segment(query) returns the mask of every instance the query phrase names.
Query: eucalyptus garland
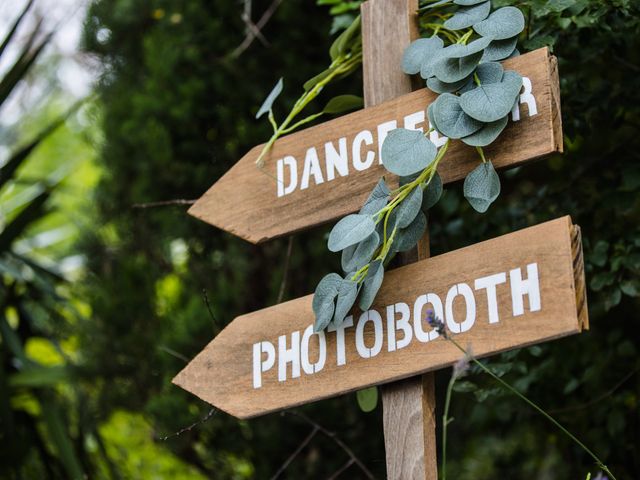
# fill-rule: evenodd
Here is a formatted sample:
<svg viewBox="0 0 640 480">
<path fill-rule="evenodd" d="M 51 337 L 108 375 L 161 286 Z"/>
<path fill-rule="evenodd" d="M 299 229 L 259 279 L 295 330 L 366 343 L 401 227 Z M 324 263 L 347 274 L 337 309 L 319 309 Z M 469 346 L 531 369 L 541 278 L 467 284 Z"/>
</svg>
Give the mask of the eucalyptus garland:
<svg viewBox="0 0 640 480">
<path fill-rule="evenodd" d="M 505 7 L 492 11 L 490 0 L 442 0 L 422 6 L 421 26 L 434 33 L 431 37 L 418 39 L 408 46 L 402 58 L 402 67 L 406 74 L 419 74 L 426 82 L 427 88 L 440 95 L 427 109 L 430 128 L 426 133 L 399 128 L 390 132 L 384 140 L 381 150 L 382 163 L 388 172 L 399 176 L 399 189 L 390 190 L 384 178 L 380 179 L 359 212 L 345 217 L 336 224 L 330 233 L 328 243 L 329 250 L 342 253 L 341 264 L 344 274 L 330 273 L 319 282 L 314 295 L 315 331 L 321 331 L 331 323 L 335 327 L 340 326 L 355 304 L 364 312 L 370 308 L 383 281 L 385 269 L 395 254 L 412 249 L 426 231 L 426 212 L 438 202 L 444 188 L 436 169 L 445 156 L 451 140 L 459 140 L 477 149 L 480 164 L 465 177 L 463 189 L 465 197 L 476 211 L 484 213 L 500 194 L 500 180 L 490 160 L 485 157 L 483 149 L 497 139 L 508 123 L 508 116 L 518 99 L 522 85 L 522 78 L 516 71 L 505 71 L 498 61 L 520 54 L 516 48 L 518 36 L 525 27 L 524 15 L 517 7 Z M 447 139 L 439 149 L 427 137 L 434 130 Z"/>
</svg>

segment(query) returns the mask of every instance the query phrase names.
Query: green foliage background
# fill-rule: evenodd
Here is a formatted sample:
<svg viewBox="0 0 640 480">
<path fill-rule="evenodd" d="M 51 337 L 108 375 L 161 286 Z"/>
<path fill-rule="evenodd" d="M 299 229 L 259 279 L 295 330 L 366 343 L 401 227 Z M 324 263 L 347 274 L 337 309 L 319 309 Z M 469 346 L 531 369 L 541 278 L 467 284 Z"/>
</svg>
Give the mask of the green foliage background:
<svg viewBox="0 0 640 480">
<path fill-rule="evenodd" d="M 197 198 L 251 147 L 269 138 L 269 124 L 253 120 L 253 114 L 278 77 L 285 76 L 285 90 L 275 109 L 281 117 L 296 99 L 305 80 L 328 66 L 329 30 L 344 27 L 359 2 L 321 1 L 333 5 L 334 20 L 325 7 L 305 2 L 283 2 L 263 32 L 270 43 L 269 49 L 256 40 L 238 59 L 228 56 L 245 38 L 240 3 L 227 1 L 100 0 L 91 5 L 85 27 L 85 48 L 101 62 L 105 71 L 98 86 L 104 140 L 99 143 L 100 180 L 94 194 L 93 222 L 83 225 L 78 249 L 87 256 L 87 273 L 69 292 L 82 314 L 69 325 L 50 334 L 72 344 L 76 376 L 56 393 L 70 405 L 78 406 L 96 432 L 86 436 L 74 413 L 68 421 L 73 450 L 83 453 L 82 468 L 94 478 L 270 478 L 313 428 L 294 416 L 275 414 L 249 421 L 238 421 L 218 411 L 201 425 L 165 440 L 161 439 L 205 417 L 211 408 L 170 383 L 171 378 L 234 316 L 276 303 L 288 242 L 286 238 L 255 247 L 187 216 L 182 206 L 136 209 L 134 204 L 160 200 Z M 587 267 L 591 329 L 588 333 L 491 358 L 493 369 L 556 416 L 599 455 L 619 478 L 640 478 L 640 377 L 638 296 L 640 292 L 640 8 L 634 0 L 524 0 L 516 3 L 527 15 L 530 24 L 522 43 L 527 50 L 550 44 L 559 59 L 566 154 L 502 173 L 503 194 L 485 215 L 476 214 L 463 199 L 460 185 L 450 186 L 430 217 L 431 248 L 437 254 L 566 214 L 582 227 Z M 595 471 L 589 459 L 547 424 L 481 374 L 472 372 L 453 397 L 449 450 L 450 479 L 522 478 L 579 479 Z M 359 411 L 354 394 L 304 407 L 303 411 L 343 439 L 380 479 L 385 471 L 380 405 L 372 414 Z M 339 268 L 339 257 L 326 251 L 327 226 L 295 236 L 285 299 L 309 294 L 323 275 Z M 329 438 L 318 435 L 286 470 L 285 478 L 327 478 L 349 459 Z M 361 78 L 356 74 L 325 91 L 325 100 L 337 93 L 360 93 Z M 13 458 L 1 456 L 0 478 L 20 478 Z M 45 476 L 33 463 L 23 464 L 22 475 Z M 443 393 L 450 372 L 438 372 L 438 391 Z M 255 19 L 271 2 L 253 1 Z M 343 478 L 361 478 L 353 465 Z M 203 299 L 203 290 L 211 304 L 213 319 Z M 494 7 L 517 2 L 496 0 Z"/>
</svg>

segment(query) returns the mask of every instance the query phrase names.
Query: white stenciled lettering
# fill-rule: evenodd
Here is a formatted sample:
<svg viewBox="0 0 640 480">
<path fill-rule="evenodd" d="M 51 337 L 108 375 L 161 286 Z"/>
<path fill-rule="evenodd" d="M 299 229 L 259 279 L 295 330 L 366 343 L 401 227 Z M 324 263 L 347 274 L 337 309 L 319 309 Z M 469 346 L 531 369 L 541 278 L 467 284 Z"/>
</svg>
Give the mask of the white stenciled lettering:
<svg viewBox="0 0 640 480">
<path fill-rule="evenodd" d="M 363 358 L 369 358 L 374 357 L 381 351 L 383 343 L 383 330 L 382 319 L 379 313 L 375 310 L 369 310 L 362 313 L 358 321 L 355 334 L 356 348 L 359 354 Z M 373 323 L 374 335 L 374 344 L 370 348 L 365 345 L 364 336 L 364 330 L 368 322 Z"/>
<path fill-rule="evenodd" d="M 341 326 L 336 327 L 332 321 L 328 327 L 328 332 L 336 332 L 336 362 L 338 366 L 346 365 L 345 337 L 345 332 L 346 328 L 353 327 L 353 316 L 350 315 L 346 317 L 340 325 Z"/>
<path fill-rule="evenodd" d="M 382 165 L 382 160 L 381 151 L 382 145 L 388 133 L 393 130 L 397 128 L 397 120 L 393 120 L 380 124 L 377 128 L 378 150 L 378 163 Z"/>
<path fill-rule="evenodd" d="M 420 111 L 410 114 L 404 117 L 404 128 L 410 130 L 414 130 L 422 132 L 424 131 L 422 126 L 417 126 L 424 123 L 425 119 L 425 110 L 420 110 Z"/>
<path fill-rule="evenodd" d="M 520 121 L 520 104 L 527 104 L 528 114 L 529 117 L 534 116 L 538 113 L 536 100 L 532 92 L 532 84 L 531 80 L 527 77 L 523 77 L 523 91 L 520 95 L 518 101 L 514 105 L 512 112 L 512 121 Z"/>
<path fill-rule="evenodd" d="M 326 173 L 327 181 L 330 181 L 336 178 L 336 172 L 341 176 L 346 176 L 349 172 L 348 164 L 349 158 L 348 159 L 347 139 L 345 137 L 338 139 L 338 147 L 339 151 L 337 151 L 332 141 L 325 143 L 325 153 Z"/>
<path fill-rule="evenodd" d="M 326 361 L 326 340 L 324 331 L 314 333 L 312 324 L 306 328 L 302 336 L 301 349 L 301 363 L 303 371 L 308 375 L 317 373 L 323 369 Z M 311 363 L 309 356 L 309 344 L 312 336 L 316 336 L 318 340 L 318 359 L 315 363 Z"/>
<path fill-rule="evenodd" d="M 303 190 L 309 187 L 310 181 L 310 177 L 313 176 L 315 184 L 322 184 L 324 181 L 317 152 L 315 147 L 310 147 L 307 151 L 305 158 L 303 172 L 300 184 L 300 189 Z"/>
<path fill-rule="evenodd" d="M 529 311 L 533 312 L 541 310 L 540 288 L 539 283 L 538 268 L 537 263 L 532 263 L 527 265 L 527 279 L 523 281 L 521 269 L 517 268 L 510 271 L 510 278 L 512 302 L 513 316 L 519 316 L 524 314 L 524 295 L 527 295 L 529 300 Z"/>
<path fill-rule="evenodd" d="M 442 319 L 444 318 L 443 307 L 442 302 L 439 296 L 433 293 L 430 293 L 421 295 L 415 300 L 413 317 L 414 325 L 414 330 L 416 338 L 423 343 L 433 340 L 439 336 L 439 333 L 435 330 L 431 329 L 428 331 L 423 330 L 423 326 L 426 322 L 426 311 L 425 306 L 430 305 L 433 310 L 436 317 Z"/>
<path fill-rule="evenodd" d="M 398 303 L 386 307 L 387 315 L 388 350 L 389 351 L 394 351 L 408 346 L 412 339 L 413 333 L 410 322 L 411 318 L 411 314 L 409 306 L 405 303 Z M 403 332 L 402 338 L 398 339 L 396 335 L 399 330 Z M 400 314 L 400 319 L 396 318 L 396 314 Z"/>
<path fill-rule="evenodd" d="M 450 288 L 446 296 L 445 309 L 446 324 L 449 330 L 454 333 L 460 333 L 468 331 L 472 327 L 475 322 L 476 316 L 476 304 L 472 289 L 465 283 L 460 283 Z M 466 318 L 462 323 L 458 323 L 454 316 L 453 307 L 454 301 L 457 296 L 462 296 L 466 305 Z"/>
<path fill-rule="evenodd" d="M 489 323 L 499 323 L 499 317 L 497 299 L 496 286 L 500 284 L 506 283 L 506 274 L 502 272 L 500 273 L 476 279 L 474 284 L 475 290 L 485 289 L 486 291 L 488 308 Z"/>
<path fill-rule="evenodd" d="M 291 348 L 286 348 L 287 340 L 287 335 L 278 336 L 278 380 L 282 382 L 287 379 L 287 364 L 291 363 L 291 378 L 296 378 L 300 377 L 300 331 L 295 331 L 291 333 Z"/>
<path fill-rule="evenodd" d="M 292 156 L 285 156 L 285 157 L 277 160 L 277 193 L 278 197 L 284 196 L 293 192 L 297 186 L 297 160 Z M 289 182 L 286 186 L 285 179 L 285 167 L 289 167 Z"/>
<path fill-rule="evenodd" d="M 253 344 L 253 389 L 261 388 L 262 384 L 262 374 L 272 368 L 275 363 L 275 349 L 273 344 L 267 341 L 264 341 Z M 263 354 L 266 354 L 266 358 L 263 359 Z"/>
<path fill-rule="evenodd" d="M 373 164 L 375 157 L 375 153 L 369 149 L 366 153 L 366 159 L 362 159 L 361 149 L 363 144 L 368 145 L 372 145 L 374 142 L 372 133 L 368 130 L 365 130 L 358 133 L 354 139 L 352 149 L 353 166 L 358 171 L 362 171 L 368 169 Z"/>
</svg>

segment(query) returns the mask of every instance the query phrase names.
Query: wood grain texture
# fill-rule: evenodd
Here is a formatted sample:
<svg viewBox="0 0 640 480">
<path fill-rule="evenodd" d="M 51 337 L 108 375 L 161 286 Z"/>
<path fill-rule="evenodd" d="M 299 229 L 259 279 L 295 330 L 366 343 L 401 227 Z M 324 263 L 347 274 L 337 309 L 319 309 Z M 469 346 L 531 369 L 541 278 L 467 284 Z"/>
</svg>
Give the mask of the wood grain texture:
<svg viewBox="0 0 640 480">
<path fill-rule="evenodd" d="M 401 479 L 437 480 L 437 463 L 435 429 L 435 396 L 434 373 L 427 374 L 387 385 L 382 388 L 383 418 L 387 472 L 387 478 L 391 480 Z M 363 87 L 365 107 L 369 108 L 412 91 L 412 79 L 403 72 L 398 61 L 411 41 L 419 37 L 417 17 L 418 0 L 370 0 L 361 5 L 363 45 Z M 429 238 L 426 232 L 418 247 L 402 255 L 402 265 L 429 257 Z"/>
<path fill-rule="evenodd" d="M 475 322 L 468 331 L 456 335 L 457 340 L 464 345 L 471 344 L 474 352 L 480 357 L 580 332 L 586 323 L 579 316 L 577 289 L 574 262 L 580 260 L 570 217 L 559 219 L 434 257 L 388 272 L 371 311 L 353 317 L 354 326 L 344 329 L 345 364 L 337 365 L 338 346 L 336 332 L 325 333 L 326 357 L 323 367 L 311 375 L 303 372 L 296 378 L 291 378 L 291 366 L 287 365 L 285 382 L 277 380 L 278 361 L 261 375 L 262 387 L 253 389 L 253 344 L 265 341 L 274 345 L 277 353 L 279 337 L 283 337 L 287 348 L 291 347 L 292 333 L 297 332 L 302 337 L 305 330 L 314 323 L 311 295 L 237 317 L 174 379 L 174 383 L 234 416 L 247 418 L 376 385 L 392 382 L 451 365 L 461 357 L 456 348 L 440 337 L 422 343 L 414 334 L 406 347 L 390 350 L 388 325 L 401 317 L 388 314 L 387 306 L 406 304 L 410 310 L 410 324 L 414 332 L 417 326 L 427 333 L 430 329 L 424 321 L 424 309 L 414 312 L 415 301 L 422 295 L 432 293 L 439 296 L 443 301 L 453 286 L 466 282 L 473 290 L 475 279 L 506 271 L 506 282 L 495 287 L 499 322 L 489 323 L 488 296 L 484 290 L 475 290 L 476 311 Z M 526 265 L 537 262 L 540 288 L 541 310 L 530 312 L 528 298 L 524 298 L 524 314 L 514 316 L 509 270 L 520 268 L 526 277 Z M 357 326 L 362 320 L 361 337 L 367 349 L 382 341 L 377 354 L 366 359 L 356 348 Z M 464 319 L 466 314 L 465 302 L 459 299 L 453 302 L 453 318 Z M 318 360 L 320 343 L 315 335 L 308 348 L 309 362 Z M 377 313 L 382 318 L 382 333 L 377 335 L 370 320 Z M 405 338 L 399 330 L 396 338 Z"/>
<path fill-rule="evenodd" d="M 379 162 L 377 127 L 384 122 L 395 121 L 402 127 L 408 115 L 424 113 L 426 107 L 437 97 L 425 88 L 387 101 L 379 105 L 355 112 L 284 137 L 278 140 L 269 154 L 263 169 L 258 169 L 254 163 L 263 146 L 254 147 L 205 193 L 188 211 L 191 215 L 254 243 L 261 242 L 331 221 L 358 210 L 380 177 L 386 175 L 392 186 L 397 185 L 397 179 L 387 173 Z M 559 91 L 556 64 L 548 49 L 544 48 L 504 61 L 505 68 L 514 70 L 531 80 L 537 111 L 533 117 L 527 105 L 520 105 L 520 121 L 510 122 L 498 141 L 485 150 L 497 168 L 512 167 L 562 150 L 562 138 L 559 108 Z M 316 149 L 324 183 L 316 184 L 313 175 L 307 189 L 296 188 L 291 194 L 277 196 L 277 161 L 290 154 L 297 159 L 298 183 L 299 188 L 307 152 L 312 147 Z M 439 172 L 445 184 L 462 179 L 479 163 L 475 149 L 455 140 L 440 165 Z M 345 138 L 348 172 L 344 177 L 330 169 L 336 178 L 329 181 L 324 153 L 326 143 L 330 142 L 339 150 L 339 138 Z M 361 156 L 374 155 L 371 167 L 359 171 L 354 168 L 352 146 L 357 135 L 365 130 L 372 133 L 372 145 L 362 143 Z M 387 74 L 397 76 L 398 59 L 377 72 L 373 72 L 365 78 L 384 79 Z M 423 121 L 414 127 L 423 129 L 428 126 Z M 391 93 L 382 89 L 379 96 L 386 95 Z M 371 28 L 366 21 L 363 28 Z"/>
</svg>

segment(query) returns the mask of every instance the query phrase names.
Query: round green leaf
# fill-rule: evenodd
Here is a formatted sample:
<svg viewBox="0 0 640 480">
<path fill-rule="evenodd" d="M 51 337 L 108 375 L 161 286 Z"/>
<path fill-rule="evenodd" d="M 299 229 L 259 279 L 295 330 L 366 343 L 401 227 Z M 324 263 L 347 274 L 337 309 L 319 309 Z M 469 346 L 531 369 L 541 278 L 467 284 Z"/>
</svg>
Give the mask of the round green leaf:
<svg viewBox="0 0 640 480">
<path fill-rule="evenodd" d="M 454 0 L 454 4 L 462 6 L 470 6 L 479 4 L 484 2 L 487 0 Z"/>
<path fill-rule="evenodd" d="M 360 390 L 356 394 L 358 404 L 361 410 L 366 413 L 373 411 L 376 407 L 378 402 L 378 390 L 376 386 L 375 386 Z"/>
<path fill-rule="evenodd" d="M 381 154 L 384 167 L 389 171 L 397 175 L 409 175 L 424 169 L 434 160 L 437 153 L 437 149 L 433 143 L 426 138 L 422 132 L 400 128 L 390 131 L 382 144 Z"/>
<path fill-rule="evenodd" d="M 333 252 L 338 252 L 351 245 L 353 245 L 367 238 L 375 229 L 375 225 L 370 215 L 355 214 L 351 214 L 340 220 L 334 227 L 330 233 L 328 241 L 328 249 Z"/>
<path fill-rule="evenodd" d="M 439 94 L 444 93 L 451 93 L 456 92 L 459 90 L 469 82 L 470 78 L 466 77 L 458 82 L 448 83 L 440 81 L 437 77 L 432 77 L 427 79 L 426 87 L 434 92 Z"/>
<path fill-rule="evenodd" d="M 358 284 L 350 279 L 346 278 L 342 280 L 338 289 L 337 299 L 333 318 L 333 322 L 336 327 L 341 325 L 347 315 L 355 303 L 358 291 Z"/>
<path fill-rule="evenodd" d="M 323 110 L 324 113 L 332 114 L 336 114 L 341 113 L 352 110 L 362 108 L 364 104 L 362 98 L 358 96 L 354 95 L 340 95 L 331 99 L 326 105 Z"/>
<path fill-rule="evenodd" d="M 487 18 L 491 10 L 491 1 L 486 1 L 483 3 L 477 4 L 472 6 L 462 7 L 450 18 L 444 22 L 444 27 L 450 30 L 459 30 L 467 28 Z"/>
<path fill-rule="evenodd" d="M 359 307 L 364 311 L 368 310 L 371 306 L 383 281 L 384 275 L 384 268 L 381 260 L 375 260 L 370 266 L 362 287 L 359 302 Z"/>
<path fill-rule="evenodd" d="M 509 71 L 504 73 L 501 83 L 481 84 L 472 90 L 462 94 L 459 101 L 460 106 L 465 113 L 474 119 L 483 122 L 494 122 L 505 116 L 510 112 L 522 86 L 522 77 L 515 72 Z"/>
<path fill-rule="evenodd" d="M 319 283 L 316 288 L 312 302 L 312 306 L 315 316 L 314 331 L 318 332 L 324 330 L 333 318 L 335 306 L 335 298 L 337 297 L 340 286 L 343 280 L 337 273 L 330 273 L 324 277 Z"/>
<path fill-rule="evenodd" d="M 487 84 L 496 83 L 501 82 L 504 74 L 504 68 L 500 63 L 496 62 L 487 62 L 479 65 L 478 66 L 475 72 L 479 79 L 481 84 Z"/>
<path fill-rule="evenodd" d="M 503 40 L 516 36 L 524 30 L 525 24 L 524 16 L 519 8 L 508 6 L 499 9 L 495 11 L 486 19 L 472 26 L 476 32 L 484 37 L 490 38 L 494 40 Z"/>
<path fill-rule="evenodd" d="M 255 118 L 257 119 L 272 109 L 272 106 L 274 102 L 281 93 L 283 89 L 283 78 L 280 78 L 272 90 L 266 98 L 257 113 Z"/>
<path fill-rule="evenodd" d="M 421 38 L 411 43 L 404 51 L 402 61 L 402 68 L 405 73 L 410 74 L 416 74 L 420 72 L 423 63 L 428 62 L 433 58 L 433 56 L 443 48 L 443 42 L 437 35 L 430 38 Z"/>
<path fill-rule="evenodd" d="M 347 272 L 356 271 L 358 270 L 371 261 L 371 258 L 380 243 L 380 236 L 375 230 L 371 235 L 357 244 L 344 249 L 342 253 L 341 264 L 343 271 Z"/>
<path fill-rule="evenodd" d="M 440 81 L 447 83 L 458 82 L 471 74 L 478 64 L 482 56 L 482 52 L 491 41 L 491 39 L 481 38 L 467 45 L 455 44 L 444 48 L 433 62 L 431 68 L 431 73 L 437 77 Z"/>
<path fill-rule="evenodd" d="M 438 127 L 437 127 L 433 113 L 435 106 L 435 102 L 433 102 L 427 106 L 427 117 L 432 128 L 436 129 L 438 132 L 442 133 Z"/>
<path fill-rule="evenodd" d="M 404 252 L 409 250 L 415 246 L 426 230 L 427 220 L 424 212 L 420 211 L 416 216 L 409 226 L 399 231 L 394 239 L 393 246 L 393 250 L 397 252 Z"/>
<path fill-rule="evenodd" d="M 482 147 L 488 146 L 490 144 L 497 138 L 507 125 L 508 119 L 508 115 L 494 122 L 487 123 L 479 130 L 468 136 L 461 139 L 464 143 L 471 146 Z"/>
<path fill-rule="evenodd" d="M 482 163 L 465 177 L 463 188 L 464 195 L 475 210 L 481 213 L 485 212 L 493 201 L 500 195 L 500 181 L 498 175 L 490 161 Z"/>
<path fill-rule="evenodd" d="M 447 137 L 455 139 L 467 136 L 482 128 L 482 123 L 472 118 L 463 111 L 460 105 L 460 99 L 455 95 L 446 93 L 439 96 L 434 105 L 433 114 L 438 130 Z"/>
<path fill-rule="evenodd" d="M 513 53 L 516 48 L 518 38 L 515 35 L 515 37 L 502 40 L 494 40 L 488 45 L 484 52 L 481 62 L 486 62 L 499 61 L 508 58 Z"/>
</svg>

